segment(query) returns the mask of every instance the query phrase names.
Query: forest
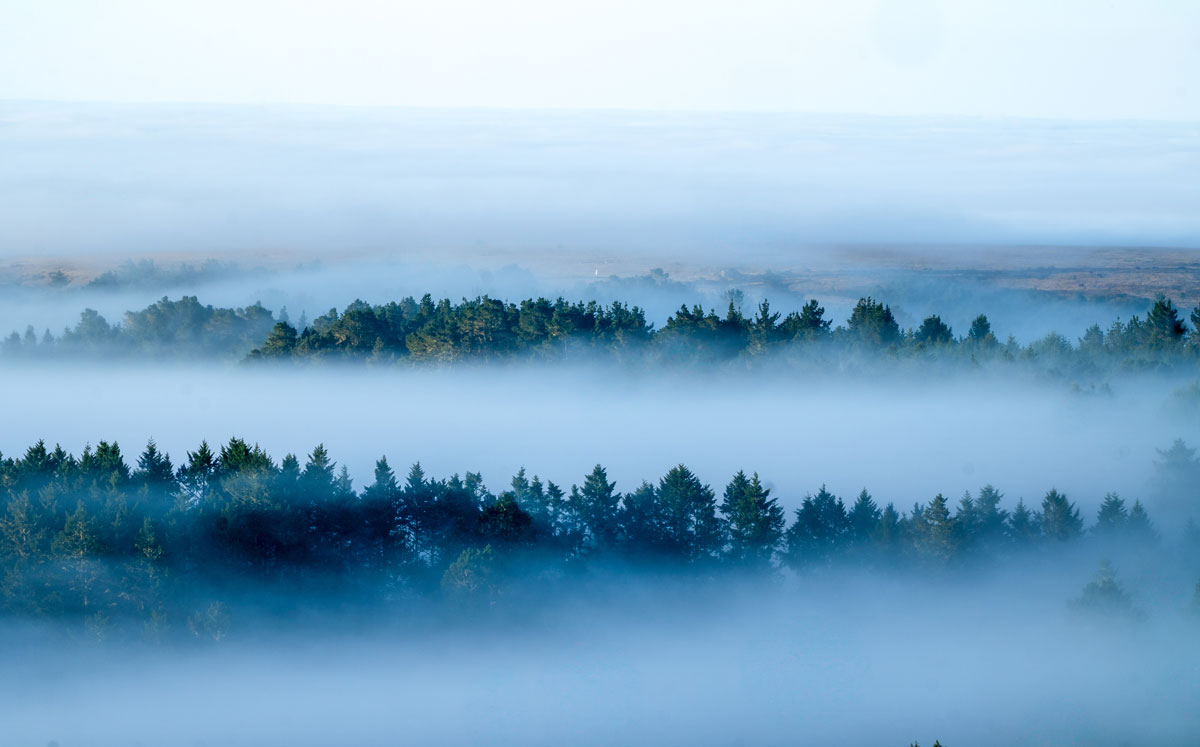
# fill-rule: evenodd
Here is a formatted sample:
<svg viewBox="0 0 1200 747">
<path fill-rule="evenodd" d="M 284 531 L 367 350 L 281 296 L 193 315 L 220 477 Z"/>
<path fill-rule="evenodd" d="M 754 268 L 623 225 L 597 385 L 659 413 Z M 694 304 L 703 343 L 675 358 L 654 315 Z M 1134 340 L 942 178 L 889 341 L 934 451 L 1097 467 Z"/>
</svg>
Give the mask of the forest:
<svg viewBox="0 0 1200 747">
<path fill-rule="evenodd" d="M 580 584 L 608 573 L 703 579 L 727 575 L 819 574 L 837 566 L 919 575 L 973 572 L 1033 556 L 1051 565 L 1072 549 L 1084 548 L 1105 558 L 1098 575 L 1072 604 L 1080 609 L 1133 619 L 1140 614 L 1107 559 L 1151 557 L 1200 580 L 1200 529 L 1194 487 L 1200 480 L 1200 459 L 1182 440 L 1159 452 L 1154 491 L 1155 504 L 1181 507 L 1159 528 L 1141 503 L 1108 493 L 1093 521 L 1085 521 L 1075 503 L 1054 488 L 1032 505 L 1010 502 L 992 485 L 952 500 L 940 494 L 906 508 L 876 499 L 865 489 L 849 502 L 819 486 L 789 515 L 758 474 L 738 471 L 723 488 L 714 489 L 683 464 L 622 494 L 600 464 L 569 489 L 521 470 L 500 493 L 490 492 L 477 472 L 433 479 L 416 463 L 401 477 L 382 456 L 370 484 L 359 491 L 320 444 L 302 461 L 291 453 L 278 461 L 242 438 L 233 438 L 215 450 L 204 442 L 177 465 L 151 441 L 130 466 L 117 443 L 99 442 L 75 456 L 39 441 L 18 458 L 0 457 L 0 561 L 3 565 L 2 605 L 7 616 L 55 618 L 97 633 L 116 623 L 135 623 L 148 633 L 220 638 L 228 633 L 232 609 L 319 606 L 331 596 L 370 607 L 431 598 L 485 608 Z M 1193 607 L 1200 605 L 1199 580 Z"/>
<path fill-rule="evenodd" d="M 681 307 L 658 329 L 637 305 L 538 298 L 512 303 L 484 296 L 455 303 L 427 295 L 379 305 L 355 301 L 339 313 L 335 308 L 309 321 L 303 315 L 294 325 L 284 308 L 277 314 L 257 303 L 243 308 L 214 308 L 189 295 L 173 301 L 165 297 L 142 310 L 127 312 L 120 324 L 111 324 L 93 309 L 84 310 L 78 323 L 55 336 L 50 330 L 13 332 L 0 345 L 5 357 L 37 359 L 76 355 L 263 361 L 363 361 L 375 364 L 564 359 L 574 356 L 618 362 L 722 364 L 781 358 L 794 362 L 843 362 L 854 355 L 879 354 L 897 359 L 936 360 L 978 365 L 990 362 L 1017 362 L 1056 372 L 1138 371 L 1171 368 L 1194 370 L 1200 358 L 1200 305 L 1187 315 L 1161 294 L 1144 315 L 1090 326 L 1076 342 L 1056 332 L 1024 344 L 994 331 L 986 314 L 979 314 L 962 336 L 938 315 L 927 316 L 917 328 L 902 329 L 889 305 L 870 297 L 860 298 L 845 323 L 836 325 L 816 299 L 784 315 L 764 299 L 750 316 L 741 311 L 741 296 L 734 293 L 723 316 L 697 305 Z"/>
</svg>

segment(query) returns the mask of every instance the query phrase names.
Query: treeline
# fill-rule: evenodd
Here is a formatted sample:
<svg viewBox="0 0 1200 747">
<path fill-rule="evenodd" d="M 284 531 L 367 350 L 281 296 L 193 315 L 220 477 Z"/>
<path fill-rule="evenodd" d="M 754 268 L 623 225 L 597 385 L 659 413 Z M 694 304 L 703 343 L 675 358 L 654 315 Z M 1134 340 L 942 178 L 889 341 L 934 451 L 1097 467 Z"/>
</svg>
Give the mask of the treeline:
<svg viewBox="0 0 1200 747">
<path fill-rule="evenodd" d="M 718 491 L 681 464 L 623 494 L 600 465 L 570 489 L 519 471 L 505 490 L 493 494 L 475 472 L 434 480 L 415 463 L 401 479 L 383 457 L 377 462 L 372 482 L 359 492 L 320 445 L 303 462 L 291 453 L 277 462 L 257 446 L 235 437 L 215 451 L 204 442 L 178 466 L 151 441 L 131 468 L 117 444 L 101 441 L 77 457 L 39 441 L 18 458 L 0 458 L 0 601 L 6 614 L 78 619 L 97 625 L 116 619 L 136 619 L 160 628 L 191 628 L 199 635 L 219 624 L 230 588 L 251 587 L 257 595 L 329 593 L 375 599 L 439 596 L 491 602 L 510 584 L 535 584 L 584 575 L 594 570 L 635 567 L 662 573 L 772 573 L 784 568 L 803 573 L 845 563 L 881 568 L 948 569 L 992 562 L 1021 553 L 1093 543 L 1109 548 L 1150 548 L 1162 541 L 1143 505 L 1109 494 L 1090 527 L 1067 496 L 1052 489 L 1035 505 L 1003 506 L 1003 494 L 989 485 L 952 503 L 942 495 L 904 509 L 877 501 L 865 490 L 848 503 L 822 486 L 789 514 L 756 474 L 737 473 Z M 1178 441 L 1158 463 L 1164 488 L 1194 490 L 1200 467 L 1194 451 Z M 1200 529 L 1189 522 L 1182 546 L 1200 553 Z"/>
<path fill-rule="evenodd" d="M 6 355 L 32 357 L 77 353 L 132 354 L 159 356 L 247 357 L 256 361 L 360 360 L 378 363 L 482 361 L 528 358 L 556 359 L 587 352 L 622 362 L 636 360 L 711 363 L 756 359 L 769 353 L 789 354 L 867 352 L 914 358 L 937 358 L 972 363 L 999 360 L 1034 362 L 1051 367 L 1087 370 L 1140 369 L 1182 365 L 1194 367 L 1200 359 L 1200 306 L 1190 313 L 1190 326 L 1171 300 L 1160 297 L 1144 316 L 1114 322 L 1106 329 L 1094 324 L 1075 343 L 1056 332 L 1027 344 L 998 338 L 985 314 L 974 319 L 965 335 L 958 335 L 940 316 L 930 315 L 917 328 L 902 329 L 888 305 L 869 297 L 860 299 L 844 324 L 835 325 L 815 299 L 787 315 L 774 311 L 765 299 L 749 317 L 731 302 L 723 315 L 699 306 L 681 307 L 657 330 L 639 307 L 616 302 L 608 305 L 540 298 L 511 303 L 483 296 L 455 303 L 426 296 L 379 305 L 356 301 L 339 313 L 335 308 L 309 322 L 303 318 L 294 326 L 283 309 L 278 318 L 259 304 L 233 310 L 201 305 L 196 298 L 163 299 L 141 311 L 127 313 L 122 324 L 112 325 L 93 310 L 85 310 L 79 323 L 56 337 L 47 329 L 40 337 L 31 326 L 23 335 L 13 332 L 2 344 Z"/>
<path fill-rule="evenodd" d="M 65 328 L 57 338 L 48 328 L 39 336 L 31 326 L 21 335 L 14 331 L 0 345 L 5 355 L 11 357 L 42 358 L 58 356 L 89 355 L 109 357 L 126 355 L 167 358 L 186 356 L 221 358 L 239 357 L 259 343 L 277 323 L 275 315 L 259 303 L 243 308 L 220 308 L 200 304 L 196 297 L 186 296 L 174 302 L 165 297 L 142 310 L 126 312 L 122 324 L 111 324 L 95 310 L 87 308 L 74 328 Z"/>
</svg>

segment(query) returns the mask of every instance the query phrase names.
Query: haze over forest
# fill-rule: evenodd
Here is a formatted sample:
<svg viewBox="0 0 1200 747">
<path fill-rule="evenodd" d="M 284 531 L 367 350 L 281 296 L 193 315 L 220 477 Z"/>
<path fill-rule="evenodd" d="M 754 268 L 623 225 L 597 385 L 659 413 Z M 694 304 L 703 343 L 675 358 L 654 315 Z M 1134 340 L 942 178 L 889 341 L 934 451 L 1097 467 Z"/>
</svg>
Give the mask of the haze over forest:
<svg viewBox="0 0 1200 747">
<path fill-rule="evenodd" d="M 0 63 L 29 48 L 8 29 L 62 28 L 18 83 L 0 76 L 0 490 L 0 745 L 609 744 L 1192 745 L 1200 734 L 1200 155 L 1180 40 L 1192 15 L 1157 2 L 1066 11 L 939 0 L 759 8 L 754 15 L 614 4 L 603 15 L 523 3 L 478 35 L 489 8 L 398 9 L 363 0 L 295 9 L 280 28 L 255 4 L 141 12 L 122 0 L 106 11 L 47 2 L 126 41 L 88 59 L 62 42 L 80 35 L 43 7 L 0 11 Z M 255 50 L 208 40 L 211 25 L 244 29 Z M 428 62 L 421 96 L 398 49 Z M 846 102 L 845 113 L 806 113 L 798 101 Z M 541 35 L 512 25 L 526 16 L 566 33 Z M 353 80 L 330 73 L 370 58 Z M 990 54 L 1011 65 L 983 76 Z M 1123 45 L 1097 44 L 1119 28 Z"/>
</svg>

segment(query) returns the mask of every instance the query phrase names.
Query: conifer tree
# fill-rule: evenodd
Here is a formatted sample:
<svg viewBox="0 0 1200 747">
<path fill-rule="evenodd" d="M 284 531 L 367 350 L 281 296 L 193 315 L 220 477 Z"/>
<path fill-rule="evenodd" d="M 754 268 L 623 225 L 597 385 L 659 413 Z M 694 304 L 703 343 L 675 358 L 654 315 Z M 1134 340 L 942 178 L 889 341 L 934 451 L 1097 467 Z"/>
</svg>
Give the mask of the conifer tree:
<svg viewBox="0 0 1200 747">
<path fill-rule="evenodd" d="M 980 314 L 973 320 L 968 332 L 967 339 L 968 342 L 978 347 L 994 347 L 999 344 L 992 332 L 990 321 L 986 315 Z"/>
<path fill-rule="evenodd" d="M 862 546 L 869 542 L 877 529 L 881 518 L 881 511 L 865 488 L 863 488 L 851 509 L 848 515 L 851 540 L 858 545 Z"/>
<path fill-rule="evenodd" d="M 1106 494 L 1097 515 L 1097 522 L 1092 531 L 1098 536 L 1111 539 L 1124 533 L 1128 519 L 1128 513 L 1124 501 L 1115 493 L 1111 492 Z"/>
<path fill-rule="evenodd" d="M 1048 492 L 1043 501 L 1039 518 L 1042 534 L 1047 539 L 1059 541 L 1066 541 L 1074 539 L 1079 536 L 1082 530 L 1083 523 L 1077 508 L 1067 500 L 1066 496 L 1053 489 Z"/>
<path fill-rule="evenodd" d="M 1126 526 L 1126 531 L 1131 540 L 1139 543 L 1148 544 L 1156 542 L 1158 537 L 1151 521 L 1140 500 L 1135 500 L 1134 506 L 1130 510 Z"/>
<path fill-rule="evenodd" d="M 889 307 L 868 297 L 859 299 L 848 321 L 849 332 L 860 342 L 870 345 L 886 347 L 901 342 L 901 331 Z"/>
<path fill-rule="evenodd" d="M 849 529 L 849 521 L 844 504 L 841 499 L 830 493 L 823 484 L 817 494 L 806 496 L 800 508 L 796 509 L 795 520 L 786 532 L 787 560 L 792 566 L 800 566 L 809 563 L 829 563 L 840 548 Z"/>
<path fill-rule="evenodd" d="M 573 486 L 570 504 L 577 524 L 587 543 L 592 547 L 599 548 L 612 547 L 616 541 L 619 529 L 621 495 L 615 489 L 616 483 L 608 481 L 607 471 L 598 463 L 585 478 L 582 487 L 577 489 Z"/>
<path fill-rule="evenodd" d="M 196 452 L 187 452 L 187 464 L 180 468 L 177 476 L 180 483 L 192 501 L 197 502 L 202 500 L 207 496 L 210 484 L 216 473 L 216 459 L 206 440 L 202 442 Z"/>
<path fill-rule="evenodd" d="M 137 469 L 133 476 L 136 482 L 146 486 L 160 495 L 169 495 L 174 492 L 177 484 L 173 467 L 169 455 L 159 451 L 155 442 L 152 438 L 139 458 Z"/>
<path fill-rule="evenodd" d="M 762 485 L 757 473 L 748 479 L 743 471 L 738 471 L 726 488 L 720 508 L 728 530 L 730 547 L 727 556 L 735 564 L 761 568 L 769 564 L 781 541 L 785 524 L 784 512 L 776 499 L 770 497 L 770 490 Z"/>
<path fill-rule="evenodd" d="M 941 565 L 949 563 L 957 553 L 958 543 L 955 527 L 945 497 L 938 493 L 922 513 L 921 531 L 917 538 L 918 542 L 918 553 L 923 557 Z"/>
<path fill-rule="evenodd" d="M 1025 505 L 1023 499 L 1019 499 L 1018 503 L 1009 518 L 1009 533 L 1015 543 L 1019 545 L 1029 545 L 1041 535 L 1041 529 L 1039 523 L 1039 517 L 1028 509 Z"/>
<path fill-rule="evenodd" d="M 310 454 L 302 474 L 302 485 L 310 502 L 317 502 L 327 500 L 333 496 L 335 487 L 335 473 L 336 463 L 330 460 L 328 453 L 323 444 L 318 444 Z"/>
<path fill-rule="evenodd" d="M 1102 560 L 1096 577 L 1085 586 L 1080 597 L 1070 601 L 1070 607 L 1079 612 L 1112 618 L 1137 619 L 1142 613 L 1134 607 L 1132 598 L 1116 578 L 1115 571 L 1108 560 Z"/>
<path fill-rule="evenodd" d="M 1152 349 L 1159 349 L 1172 348 L 1181 343 L 1186 333 L 1186 328 L 1179 316 L 1179 311 L 1170 300 L 1159 294 L 1146 319 L 1148 343 Z"/>
<path fill-rule="evenodd" d="M 710 487 L 704 484 L 685 466 L 680 464 L 670 470 L 660 481 L 655 495 L 665 514 L 665 550 L 687 561 L 698 561 L 711 556 L 718 548 L 720 537 L 720 523 L 716 515 L 716 498 Z"/>
</svg>

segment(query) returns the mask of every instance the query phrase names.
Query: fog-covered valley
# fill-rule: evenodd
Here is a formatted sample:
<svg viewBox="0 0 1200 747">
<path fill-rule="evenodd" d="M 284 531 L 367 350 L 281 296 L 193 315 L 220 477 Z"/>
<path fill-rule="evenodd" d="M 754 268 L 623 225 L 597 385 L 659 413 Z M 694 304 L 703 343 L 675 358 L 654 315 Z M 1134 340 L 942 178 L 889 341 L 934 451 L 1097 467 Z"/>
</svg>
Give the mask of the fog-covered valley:
<svg viewBox="0 0 1200 747">
<path fill-rule="evenodd" d="M 799 115 L 0 103 L 0 609 L 0 745 L 633 744 L 1195 744 L 1200 685 L 1200 275 L 1196 128 L 1190 124 Z"/>
</svg>

